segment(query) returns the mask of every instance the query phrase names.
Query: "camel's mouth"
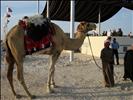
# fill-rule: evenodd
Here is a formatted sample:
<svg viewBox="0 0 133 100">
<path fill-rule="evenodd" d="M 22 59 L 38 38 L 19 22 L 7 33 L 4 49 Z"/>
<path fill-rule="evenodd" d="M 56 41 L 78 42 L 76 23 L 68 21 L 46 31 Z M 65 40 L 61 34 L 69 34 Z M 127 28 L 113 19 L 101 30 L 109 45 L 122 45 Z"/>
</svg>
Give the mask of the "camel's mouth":
<svg viewBox="0 0 133 100">
<path fill-rule="evenodd" d="M 85 22 L 84 21 L 82 22 L 78 25 L 77 30 L 78 32 L 82 32 L 86 34 L 87 34 L 87 32 L 92 30 L 95 29 L 96 29 L 96 25 L 93 23 L 91 23 Z"/>
<path fill-rule="evenodd" d="M 96 30 L 96 24 L 94 23 L 89 23 L 87 24 L 88 30 L 88 31 L 95 30 Z"/>
</svg>

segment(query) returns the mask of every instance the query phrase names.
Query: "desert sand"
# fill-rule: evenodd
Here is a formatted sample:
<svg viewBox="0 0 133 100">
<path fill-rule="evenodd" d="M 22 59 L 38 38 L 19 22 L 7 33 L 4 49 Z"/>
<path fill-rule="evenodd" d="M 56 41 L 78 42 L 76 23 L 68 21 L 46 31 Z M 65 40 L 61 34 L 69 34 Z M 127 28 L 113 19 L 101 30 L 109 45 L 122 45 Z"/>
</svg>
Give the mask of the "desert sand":
<svg viewBox="0 0 133 100">
<path fill-rule="evenodd" d="M 75 53 L 74 56 L 74 60 L 71 62 L 69 62 L 69 53 L 63 52 L 59 58 L 56 65 L 55 78 L 56 85 L 58 85 L 58 88 L 55 88 L 55 93 L 49 94 L 46 93 L 46 85 L 48 73 L 49 57 L 50 56 L 44 55 L 34 55 L 26 56 L 24 60 L 24 78 L 29 90 L 32 94 L 37 96 L 38 97 L 34 100 L 133 100 L 133 84 L 130 80 L 124 81 L 123 80 L 123 70 L 124 70 L 123 66 L 123 62 L 122 58 L 120 61 L 120 65 L 116 65 L 114 66 L 115 78 L 115 86 L 111 88 L 105 88 L 103 83 L 103 79 L 102 70 L 97 67 L 93 60 L 91 56 L 79 53 Z M 7 67 L 3 60 L 4 53 L 2 51 L 1 58 L 1 100 L 15 100 L 12 94 L 8 81 L 6 77 Z M 28 98 L 22 87 L 17 79 L 16 74 L 16 65 L 14 71 L 14 75 L 13 82 L 14 80 L 15 89 L 17 93 L 22 95 L 23 97 L 18 100 L 28 100 Z M 98 58 L 96 58 L 96 62 L 97 62 L 100 67 L 101 65 L 101 60 Z"/>
</svg>

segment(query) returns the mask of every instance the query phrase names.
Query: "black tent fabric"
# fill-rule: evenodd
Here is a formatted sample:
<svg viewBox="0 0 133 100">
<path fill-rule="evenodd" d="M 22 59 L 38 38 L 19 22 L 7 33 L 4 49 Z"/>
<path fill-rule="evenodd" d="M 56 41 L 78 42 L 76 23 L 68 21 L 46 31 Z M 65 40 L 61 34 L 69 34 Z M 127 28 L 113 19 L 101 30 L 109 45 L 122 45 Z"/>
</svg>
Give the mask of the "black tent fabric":
<svg viewBox="0 0 133 100">
<path fill-rule="evenodd" d="M 102 22 L 110 18 L 114 15 L 123 7 L 125 7 L 129 9 L 133 10 L 133 0 L 75 0 L 75 21 L 80 22 L 78 21 L 82 21 L 93 22 L 98 23 L 99 8 L 101 12 L 101 22 Z M 50 0 L 49 3 L 50 15 L 50 19 L 53 20 L 66 21 L 70 21 L 70 0 Z M 47 6 L 48 5 L 46 5 L 42 13 L 42 16 L 43 14 L 46 18 Z"/>
</svg>

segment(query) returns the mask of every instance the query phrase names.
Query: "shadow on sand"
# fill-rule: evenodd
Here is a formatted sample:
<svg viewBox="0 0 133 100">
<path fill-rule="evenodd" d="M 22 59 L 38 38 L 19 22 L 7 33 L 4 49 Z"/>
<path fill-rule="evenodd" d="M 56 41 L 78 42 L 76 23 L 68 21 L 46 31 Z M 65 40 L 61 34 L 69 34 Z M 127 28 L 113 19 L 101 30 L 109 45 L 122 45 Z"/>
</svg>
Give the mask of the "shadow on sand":
<svg viewBox="0 0 133 100">
<path fill-rule="evenodd" d="M 116 84 L 116 86 L 111 88 L 97 87 L 59 87 L 55 89 L 55 93 L 42 95 L 39 96 L 39 95 L 35 98 L 40 99 L 44 100 L 42 99 L 46 98 L 44 99 L 50 99 L 54 100 L 52 99 L 55 98 L 55 100 L 60 100 L 64 98 L 64 99 L 79 100 L 90 100 L 96 97 L 96 98 L 103 97 L 122 97 L 133 96 L 133 93 L 128 93 L 128 91 L 131 91 L 131 87 L 133 90 L 132 86 L 133 88 L 133 83 L 129 83 L 131 82 L 128 83 Z M 128 87 L 128 90 L 125 90 L 125 87 Z M 119 90 L 117 89 L 115 88 L 119 88 Z M 113 93 L 112 91 L 113 88 Z"/>
</svg>

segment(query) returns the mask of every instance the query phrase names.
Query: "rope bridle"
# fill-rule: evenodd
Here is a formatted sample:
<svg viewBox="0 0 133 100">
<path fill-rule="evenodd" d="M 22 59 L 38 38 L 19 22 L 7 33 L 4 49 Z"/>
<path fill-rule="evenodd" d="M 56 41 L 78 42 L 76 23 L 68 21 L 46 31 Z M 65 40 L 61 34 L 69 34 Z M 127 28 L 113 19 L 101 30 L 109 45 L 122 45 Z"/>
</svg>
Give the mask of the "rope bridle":
<svg viewBox="0 0 133 100">
<path fill-rule="evenodd" d="M 92 48 L 90 38 L 89 40 L 89 36 L 88 35 L 88 39 L 91 52 L 92 56 L 93 59 L 97 67 L 101 70 L 102 70 L 102 67 L 98 65 L 95 59 Z"/>
</svg>

